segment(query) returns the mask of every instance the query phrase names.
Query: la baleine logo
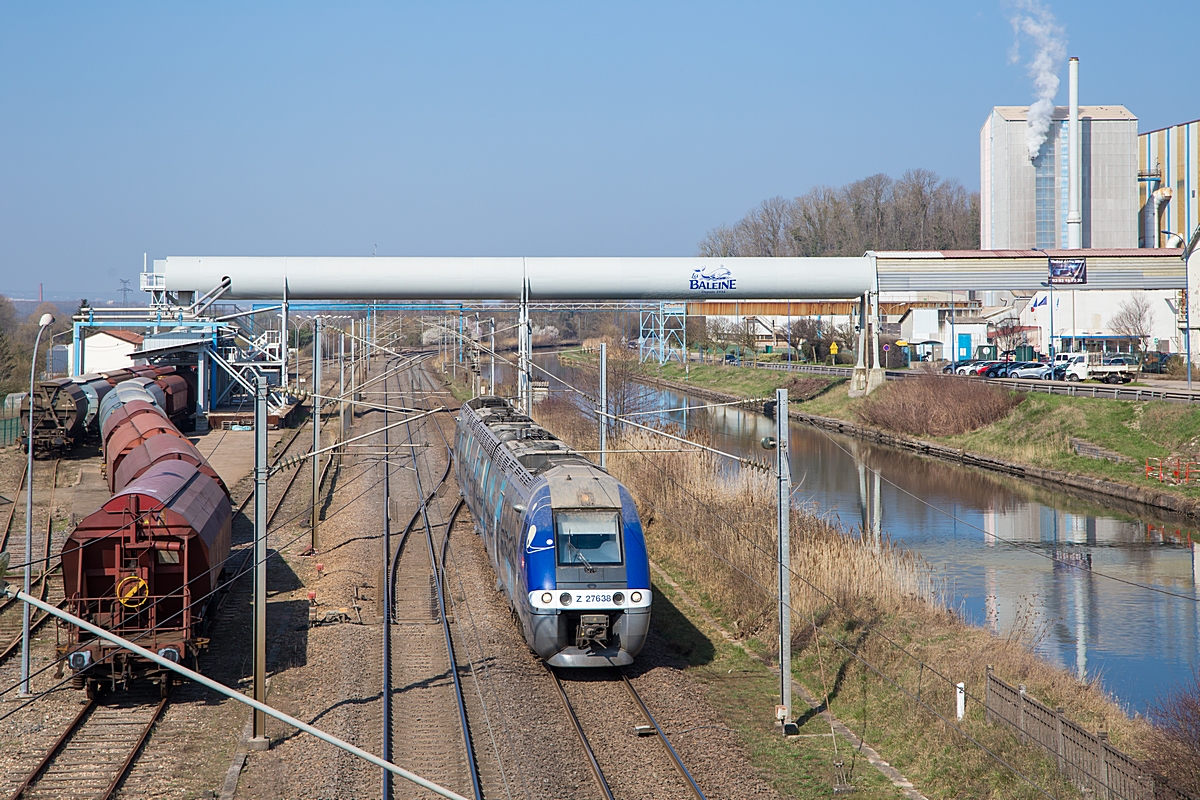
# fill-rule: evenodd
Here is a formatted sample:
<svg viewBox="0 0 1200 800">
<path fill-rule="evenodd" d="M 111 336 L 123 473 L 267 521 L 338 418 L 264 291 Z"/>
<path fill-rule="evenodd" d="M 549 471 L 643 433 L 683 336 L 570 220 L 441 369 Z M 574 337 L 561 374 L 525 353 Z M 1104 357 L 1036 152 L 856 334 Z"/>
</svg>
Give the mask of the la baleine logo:
<svg viewBox="0 0 1200 800">
<path fill-rule="evenodd" d="M 689 288 L 707 293 L 721 293 L 736 289 L 736 280 L 732 276 L 730 270 L 719 265 L 714 267 L 706 266 L 698 268 L 692 273 L 689 283 Z"/>
</svg>

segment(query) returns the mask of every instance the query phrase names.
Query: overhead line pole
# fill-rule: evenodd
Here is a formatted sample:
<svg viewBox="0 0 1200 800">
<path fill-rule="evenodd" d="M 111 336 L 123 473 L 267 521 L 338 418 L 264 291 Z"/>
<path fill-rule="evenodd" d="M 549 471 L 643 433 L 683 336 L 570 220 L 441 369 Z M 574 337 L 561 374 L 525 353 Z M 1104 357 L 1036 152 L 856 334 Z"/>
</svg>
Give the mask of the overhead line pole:
<svg viewBox="0 0 1200 800">
<path fill-rule="evenodd" d="M 598 418 L 599 426 L 599 448 L 600 452 L 599 465 L 602 469 L 607 469 L 607 430 L 609 422 L 606 415 L 608 411 L 607 390 L 607 343 L 601 341 L 599 353 L 599 389 L 600 409 L 602 413 Z"/>
<path fill-rule="evenodd" d="M 383 610 L 383 718 L 382 757 L 390 762 L 392 747 L 391 736 L 392 714 L 391 681 L 391 641 L 392 603 L 390 573 L 391 548 L 390 543 L 390 444 L 389 411 L 384 408 L 384 467 L 383 550 L 383 578 L 382 582 Z M 391 800 L 392 794 L 391 773 L 385 769 L 382 774 L 382 800 Z"/>
<path fill-rule="evenodd" d="M 313 355 L 313 374 L 312 421 L 313 429 L 312 448 L 313 456 L 311 465 L 312 473 L 312 503 L 310 526 L 311 530 L 310 553 L 319 553 L 319 518 L 320 464 L 321 437 L 320 433 L 321 385 L 321 357 L 322 323 L 320 317 L 315 317 L 314 322 Z"/>
<path fill-rule="evenodd" d="M 253 695 L 256 702 L 266 703 L 265 675 L 266 671 L 266 628 L 268 485 L 267 407 L 268 389 L 265 375 L 257 374 L 256 378 L 254 420 L 255 453 L 254 536 L 253 552 L 255 560 L 253 578 Z M 251 749 L 267 750 L 270 744 L 265 731 L 266 716 L 260 709 L 253 713 L 252 736 L 248 744 Z"/>
<path fill-rule="evenodd" d="M 782 726 L 784 734 L 795 732 L 796 727 L 792 712 L 791 671 L 790 544 L 790 460 L 788 406 L 787 389 L 777 389 L 776 394 L 776 450 L 777 512 L 779 567 L 779 617 Z"/>
</svg>

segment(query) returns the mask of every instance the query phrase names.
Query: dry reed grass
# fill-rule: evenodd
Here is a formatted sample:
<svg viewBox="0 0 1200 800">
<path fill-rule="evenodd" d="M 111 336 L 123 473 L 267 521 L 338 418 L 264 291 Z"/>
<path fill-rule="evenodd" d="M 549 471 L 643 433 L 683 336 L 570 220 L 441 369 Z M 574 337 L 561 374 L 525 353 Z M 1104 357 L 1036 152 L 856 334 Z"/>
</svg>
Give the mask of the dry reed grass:
<svg viewBox="0 0 1200 800">
<path fill-rule="evenodd" d="M 636 429 L 619 434 L 611 444 L 612 449 L 640 452 L 610 454 L 609 470 L 633 490 L 656 554 L 685 570 L 689 579 L 703 590 L 742 635 L 753 635 L 772 622 L 775 602 L 777 536 L 774 477 L 752 469 L 730 470 L 727 460 L 708 452 L 668 453 L 643 452 L 663 447 L 664 439 Z M 851 607 L 865 601 L 875 608 L 893 610 L 918 602 L 935 607 L 943 603 L 943 583 L 930 565 L 917 555 L 884 538 L 862 537 L 804 507 L 791 509 L 792 606 L 801 618 L 824 611 L 833 602 Z M 541 423 L 578 449 L 595 449 L 595 425 L 565 400 L 540 403 L 535 412 Z M 705 443 L 693 432 L 690 438 Z"/>
<path fill-rule="evenodd" d="M 921 436 L 951 436 L 973 431 L 1002 419 L 1023 401 L 1024 397 L 972 379 L 931 373 L 890 382 L 880 391 L 875 392 L 862 403 L 856 412 L 862 422 L 897 432 Z"/>
</svg>

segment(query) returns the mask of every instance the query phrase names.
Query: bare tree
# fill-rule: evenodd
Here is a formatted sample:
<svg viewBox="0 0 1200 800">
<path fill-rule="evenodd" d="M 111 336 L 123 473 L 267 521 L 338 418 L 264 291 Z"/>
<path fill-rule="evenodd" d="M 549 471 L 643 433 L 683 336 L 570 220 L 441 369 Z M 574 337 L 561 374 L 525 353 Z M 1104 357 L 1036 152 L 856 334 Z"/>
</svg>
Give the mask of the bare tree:
<svg viewBox="0 0 1200 800">
<path fill-rule="evenodd" d="M 1145 352 L 1153 328 L 1154 314 L 1150 301 L 1144 292 L 1136 292 L 1122 302 L 1116 314 L 1111 318 L 1109 327 L 1118 335 L 1129 339 L 1136 344 L 1138 352 Z"/>
<path fill-rule="evenodd" d="M 1009 315 L 995 323 L 992 343 L 996 344 L 999 352 L 1011 351 L 1024 342 L 1024 334 L 1020 328 L 1020 320 L 1015 316 Z"/>
<path fill-rule="evenodd" d="M 929 170 L 913 169 L 897 180 L 879 173 L 839 188 L 819 186 L 790 201 L 777 197 L 765 201 L 732 226 L 723 225 L 710 230 L 698 248 L 701 255 L 710 257 L 803 255 L 808 256 L 860 255 L 869 250 L 934 249 L 978 249 L 980 240 L 979 194 L 971 193 L 955 180 L 944 180 Z"/>
</svg>

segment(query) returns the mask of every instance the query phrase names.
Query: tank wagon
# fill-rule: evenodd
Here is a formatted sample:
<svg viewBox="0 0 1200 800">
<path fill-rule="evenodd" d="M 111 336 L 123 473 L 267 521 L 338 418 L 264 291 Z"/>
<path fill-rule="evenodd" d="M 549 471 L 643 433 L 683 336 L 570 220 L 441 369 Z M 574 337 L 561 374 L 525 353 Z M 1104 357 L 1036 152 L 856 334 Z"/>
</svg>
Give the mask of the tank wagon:
<svg viewBox="0 0 1200 800">
<path fill-rule="evenodd" d="M 641 523 L 631 494 L 617 480 L 499 397 L 483 396 L 463 404 L 457 424 L 455 444 L 457 478 L 502 589 L 507 596 L 528 645 L 551 666 L 574 667 L 620 666 L 632 663 L 645 641 L 649 627 L 651 598 L 649 568 Z"/>
<path fill-rule="evenodd" d="M 113 497 L 78 523 L 61 549 L 64 591 L 70 612 L 127 637 L 177 663 L 193 660 L 208 642 L 202 635 L 230 548 L 232 513 L 228 490 L 217 473 L 168 416 L 173 397 L 186 398 L 189 390 L 185 380 L 165 381 L 133 376 L 113 387 L 101 400 L 96 416 L 104 448 L 106 474 Z M 59 646 L 76 686 L 93 690 L 101 685 L 121 686 L 143 677 L 168 683 L 169 674 L 157 665 L 108 644 L 75 627 L 66 625 L 66 643 Z"/>
<path fill-rule="evenodd" d="M 70 448 L 84 437 L 88 407 L 87 395 L 81 387 L 67 378 L 45 380 L 36 384 L 32 398 L 32 418 L 30 396 L 26 395 L 21 403 L 22 450 L 28 451 L 30 432 L 32 426 L 32 441 L 35 457 L 61 452 Z"/>
</svg>

